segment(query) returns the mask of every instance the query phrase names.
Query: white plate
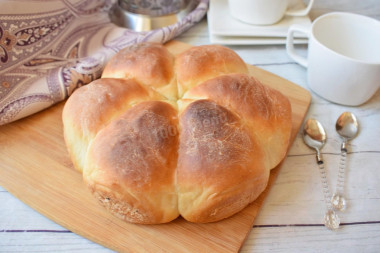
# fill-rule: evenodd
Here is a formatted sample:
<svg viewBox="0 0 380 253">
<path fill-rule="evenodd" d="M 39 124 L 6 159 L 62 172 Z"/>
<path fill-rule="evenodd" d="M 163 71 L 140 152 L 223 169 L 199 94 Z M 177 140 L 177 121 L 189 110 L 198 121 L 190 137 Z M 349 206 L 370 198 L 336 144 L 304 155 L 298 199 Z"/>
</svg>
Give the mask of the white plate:
<svg viewBox="0 0 380 253">
<path fill-rule="evenodd" d="M 285 16 L 281 21 L 273 25 L 263 26 L 252 25 L 236 20 L 230 15 L 228 7 L 228 0 L 210 0 L 210 4 L 208 14 L 208 24 L 211 43 L 230 44 L 240 45 L 245 44 L 251 44 L 255 45 L 266 44 L 285 44 L 285 39 L 289 26 L 293 24 L 311 25 L 311 21 L 308 16 L 298 17 Z M 301 9 L 305 6 L 302 0 L 290 0 L 290 4 L 289 9 Z M 303 40 L 298 40 L 297 43 L 303 43 L 307 42 L 305 34 L 296 34 L 295 35 L 296 38 L 303 38 Z"/>
<path fill-rule="evenodd" d="M 281 45 L 286 43 L 286 38 L 276 37 L 252 37 L 230 36 L 223 36 L 215 35 L 210 33 L 210 43 L 216 44 L 233 45 Z M 295 44 L 306 44 L 308 40 L 304 38 L 297 38 L 293 40 Z"/>
</svg>

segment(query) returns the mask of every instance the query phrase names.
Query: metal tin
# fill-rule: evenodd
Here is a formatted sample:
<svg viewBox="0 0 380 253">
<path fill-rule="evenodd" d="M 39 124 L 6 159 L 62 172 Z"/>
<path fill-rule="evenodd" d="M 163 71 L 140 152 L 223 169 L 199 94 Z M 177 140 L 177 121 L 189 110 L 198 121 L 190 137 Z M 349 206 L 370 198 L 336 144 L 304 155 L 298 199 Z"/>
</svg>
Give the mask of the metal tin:
<svg viewBox="0 0 380 253">
<path fill-rule="evenodd" d="M 174 24 L 182 19 L 196 7 L 197 1 L 187 0 L 118 0 L 116 4 L 111 9 L 109 14 L 112 22 L 119 26 L 125 27 L 137 31 L 148 31 L 160 28 Z"/>
</svg>

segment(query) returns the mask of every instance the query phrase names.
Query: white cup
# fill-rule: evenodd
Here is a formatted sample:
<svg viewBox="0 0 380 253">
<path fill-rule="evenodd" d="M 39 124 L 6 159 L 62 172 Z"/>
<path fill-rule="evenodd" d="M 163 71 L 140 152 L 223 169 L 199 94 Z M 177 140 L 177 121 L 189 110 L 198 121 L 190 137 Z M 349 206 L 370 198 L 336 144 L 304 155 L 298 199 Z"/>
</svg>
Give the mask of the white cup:
<svg viewBox="0 0 380 253">
<path fill-rule="evenodd" d="M 332 102 L 345 105 L 354 106 L 360 105 L 367 101 L 373 96 L 380 86 L 380 22 L 374 19 L 365 16 L 349 13 L 335 12 L 323 15 L 318 18 L 308 27 L 297 25 L 291 25 L 288 31 L 286 47 L 288 54 L 292 58 L 298 63 L 308 69 L 308 84 L 310 89 L 322 97 Z M 309 38 L 307 59 L 299 55 L 295 51 L 293 41 L 295 32 L 305 33 Z"/>
<path fill-rule="evenodd" d="M 230 14 L 235 18 L 246 23 L 257 25 L 270 25 L 276 23 L 282 19 L 284 15 L 297 16 L 306 16 L 309 12 L 313 4 L 314 0 L 311 0 L 306 8 L 301 10 L 287 10 L 289 4 L 289 0 L 229 0 L 229 6 Z"/>
</svg>

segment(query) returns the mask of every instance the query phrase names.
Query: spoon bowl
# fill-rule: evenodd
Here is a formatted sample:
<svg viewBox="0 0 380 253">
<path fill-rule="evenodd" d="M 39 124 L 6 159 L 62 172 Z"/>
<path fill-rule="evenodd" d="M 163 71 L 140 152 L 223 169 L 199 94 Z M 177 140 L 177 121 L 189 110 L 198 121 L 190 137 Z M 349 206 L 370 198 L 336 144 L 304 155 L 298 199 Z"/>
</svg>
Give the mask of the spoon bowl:
<svg viewBox="0 0 380 253">
<path fill-rule="evenodd" d="M 319 150 L 325 145 L 327 137 L 326 133 L 323 127 L 320 122 L 314 119 L 308 119 L 305 123 L 303 133 L 303 137 L 304 141 L 308 146 L 317 150 L 318 151 Z"/>
<path fill-rule="evenodd" d="M 358 135 L 359 127 L 357 119 L 355 115 L 349 112 L 343 112 L 337 120 L 336 125 L 336 130 L 340 136 L 342 136 L 345 140 L 349 140 L 354 138 Z"/>
</svg>

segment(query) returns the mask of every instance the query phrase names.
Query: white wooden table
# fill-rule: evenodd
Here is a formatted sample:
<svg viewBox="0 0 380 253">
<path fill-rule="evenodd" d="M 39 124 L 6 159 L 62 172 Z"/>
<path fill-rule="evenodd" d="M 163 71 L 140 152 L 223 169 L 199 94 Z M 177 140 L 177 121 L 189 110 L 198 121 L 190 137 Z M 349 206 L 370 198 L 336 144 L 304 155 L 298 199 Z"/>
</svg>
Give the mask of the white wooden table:
<svg viewBox="0 0 380 253">
<path fill-rule="evenodd" d="M 349 111 L 355 113 L 359 120 L 361 129 L 360 134 L 349 144 L 348 165 L 346 187 L 346 194 L 349 206 L 345 213 L 339 213 L 342 224 L 340 229 L 336 231 L 327 230 L 322 224 L 325 207 L 319 175 L 314 156 L 314 152 L 305 146 L 299 133 L 273 187 L 270 192 L 241 251 L 250 252 L 380 252 L 380 117 L 380 90 L 368 103 L 358 107 L 347 107 L 329 103 L 312 92 L 312 102 L 307 117 L 317 118 L 325 127 L 328 137 L 328 142 L 322 151 L 326 164 L 331 188 L 335 189 L 340 152 L 340 138 L 335 132 L 335 121 L 342 112 Z M 49 220 L 24 204 L 0 186 L 0 252 L 112 252 L 107 249 L 73 233 Z M 284 45 L 279 46 L 231 46 L 246 62 L 270 71 L 307 89 L 306 70 L 287 57 Z M 334 10 L 347 11 L 367 15 L 380 20 L 380 0 L 341 0 L 337 1 L 317 0 L 310 15 L 312 19 L 324 13 Z M 207 23 L 205 19 L 177 39 L 193 45 L 209 44 Z M 306 54 L 306 46 L 299 46 L 301 53 Z"/>
</svg>

